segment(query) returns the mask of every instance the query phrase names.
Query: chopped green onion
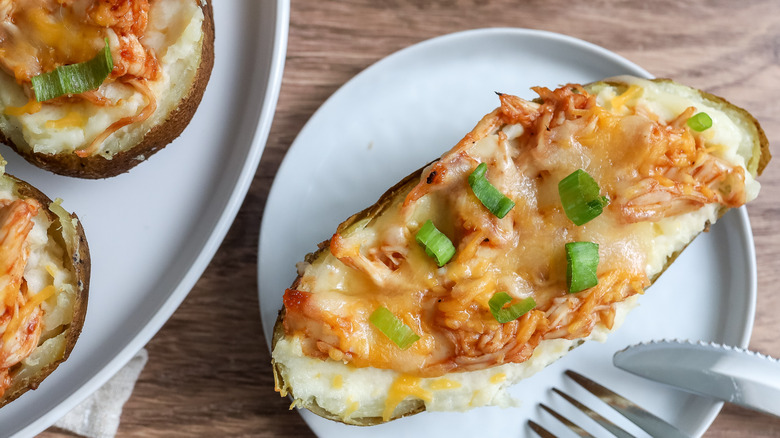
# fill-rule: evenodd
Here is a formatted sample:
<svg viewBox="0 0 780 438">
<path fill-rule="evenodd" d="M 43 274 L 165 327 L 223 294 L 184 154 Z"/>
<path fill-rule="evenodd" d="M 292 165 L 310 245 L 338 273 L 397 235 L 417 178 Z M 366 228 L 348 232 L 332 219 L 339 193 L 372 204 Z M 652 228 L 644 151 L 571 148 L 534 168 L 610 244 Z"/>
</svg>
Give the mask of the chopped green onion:
<svg viewBox="0 0 780 438">
<path fill-rule="evenodd" d="M 487 169 L 487 164 L 483 162 L 479 164 L 475 170 L 470 175 L 468 180 L 473 192 L 483 205 L 491 211 L 497 218 L 502 218 L 514 207 L 515 203 L 503 194 L 494 186 L 489 182 L 485 176 Z"/>
<path fill-rule="evenodd" d="M 379 307 L 370 315 L 369 319 L 370 323 L 378 329 L 391 340 L 400 348 L 404 350 L 408 348 L 420 338 L 410 327 L 405 324 L 389 310 L 384 307 Z"/>
<path fill-rule="evenodd" d="M 687 125 L 693 130 L 699 132 L 709 129 L 712 125 L 712 120 L 708 114 L 704 112 L 700 112 L 690 117 L 687 121 Z"/>
<path fill-rule="evenodd" d="M 604 196 L 599 196 L 599 187 L 595 180 L 586 172 L 582 169 L 578 169 L 560 181 L 558 187 L 560 197 L 566 216 L 578 226 L 582 225 L 599 216 L 602 212 L 604 207 L 609 203 L 609 199 Z"/>
<path fill-rule="evenodd" d="M 67 94 L 77 94 L 97 88 L 101 85 L 111 72 L 113 68 L 113 62 L 107 38 L 105 38 L 105 45 L 93 59 L 85 62 L 57 67 L 55 70 L 37 75 L 31 79 L 37 102 L 43 102 Z"/>
<path fill-rule="evenodd" d="M 599 259 L 598 248 L 598 244 L 590 242 L 571 242 L 565 244 L 567 264 L 567 284 L 569 293 L 575 293 L 589 288 L 598 284 L 597 270 Z"/>
<path fill-rule="evenodd" d="M 416 240 L 424 247 L 426 254 L 435 259 L 439 267 L 447 263 L 454 255 L 456 251 L 454 246 L 447 236 L 437 229 L 430 219 L 420 229 L 416 235 Z"/>
<path fill-rule="evenodd" d="M 499 292 L 494 294 L 488 302 L 490 310 L 496 320 L 500 323 L 506 323 L 514 320 L 518 318 L 534 308 L 536 304 L 535 300 L 531 297 L 526 298 L 507 307 L 503 307 L 512 300 L 511 296 L 506 292 Z"/>
</svg>

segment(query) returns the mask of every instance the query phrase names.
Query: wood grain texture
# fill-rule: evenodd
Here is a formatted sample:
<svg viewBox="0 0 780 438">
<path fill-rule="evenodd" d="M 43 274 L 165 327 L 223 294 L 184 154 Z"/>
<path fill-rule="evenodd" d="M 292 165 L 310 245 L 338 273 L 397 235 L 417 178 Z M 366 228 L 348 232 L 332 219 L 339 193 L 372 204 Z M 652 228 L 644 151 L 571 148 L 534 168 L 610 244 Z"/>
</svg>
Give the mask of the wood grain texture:
<svg viewBox="0 0 780 438">
<path fill-rule="evenodd" d="M 299 437 L 312 435 L 297 413 L 287 409 L 288 401 L 275 393 L 257 308 L 256 248 L 263 207 L 272 181 L 285 152 L 309 117 L 329 96 L 354 75 L 385 56 L 422 40 L 456 31 L 484 27 L 524 27 L 564 33 L 603 46 L 637 63 L 653 73 L 717 94 L 750 111 L 763 123 L 776 157 L 763 174 L 761 196 L 748 207 L 755 238 L 758 263 L 758 306 L 751 348 L 780 357 L 780 292 L 780 203 L 780 61 L 780 3 L 775 0 L 721 0 L 657 1 L 635 0 L 572 2 L 565 0 L 494 1 L 478 0 L 435 0 L 426 2 L 407 0 L 293 0 L 287 61 L 278 107 L 265 153 L 248 195 L 224 243 L 188 298 L 147 346 L 150 359 L 123 413 L 118 437 L 260 436 Z M 735 407 L 726 407 L 707 433 L 707 437 L 780 437 L 780 420 Z M 44 437 L 69 436 L 51 428 Z"/>
</svg>

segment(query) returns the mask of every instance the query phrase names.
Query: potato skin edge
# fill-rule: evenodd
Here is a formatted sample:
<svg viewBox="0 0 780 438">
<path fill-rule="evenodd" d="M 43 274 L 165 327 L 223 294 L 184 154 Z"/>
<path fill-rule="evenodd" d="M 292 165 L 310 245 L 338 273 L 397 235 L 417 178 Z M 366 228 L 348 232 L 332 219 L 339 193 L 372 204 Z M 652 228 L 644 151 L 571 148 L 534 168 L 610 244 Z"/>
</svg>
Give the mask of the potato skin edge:
<svg viewBox="0 0 780 438">
<path fill-rule="evenodd" d="M 49 154 L 39 153 L 18 146 L 2 132 L 0 132 L 0 142 L 8 145 L 26 160 L 37 167 L 62 175 L 87 179 L 98 179 L 116 176 L 128 171 L 165 147 L 180 135 L 193 117 L 201 101 L 211 74 L 214 62 L 214 30 L 213 11 L 211 0 L 207 0 L 202 9 L 204 14 L 203 29 L 203 38 L 201 52 L 201 62 L 188 94 L 182 98 L 178 105 L 168 116 L 164 122 L 153 127 L 144 136 L 141 142 L 129 149 L 118 153 L 110 159 L 97 155 L 82 158 L 72 153 Z M 141 160 L 136 158 L 143 156 Z"/>
<path fill-rule="evenodd" d="M 293 404 L 303 407 L 324 418 L 346 424 L 358 426 L 370 426 L 380 424 L 385 422 L 382 417 L 362 417 L 345 419 L 319 406 L 315 401 L 307 403 L 295 397 L 293 388 L 286 385 L 283 375 L 285 366 L 272 359 L 271 363 L 276 387 L 288 393 L 293 400 Z M 395 200 L 396 196 L 417 184 L 428 164 L 410 174 L 385 192 L 376 203 L 351 216 L 338 226 L 337 231 L 341 232 L 353 224 L 365 218 L 373 218 L 379 214 Z M 283 323 L 285 312 L 284 305 L 279 312 L 273 330 L 271 352 L 275 347 L 278 341 L 284 337 L 284 330 Z M 330 239 L 319 244 L 317 250 L 305 256 L 305 261 L 311 263 L 328 252 L 330 244 Z M 409 410 L 393 417 L 388 421 L 419 413 L 425 410 L 425 405 L 421 400 Z M 300 273 L 292 283 L 291 288 L 296 288 L 301 278 Z"/>
<path fill-rule="evenodd" d="M 272 369 L 277 387 L 285 390 L 293 400 L 293 406 L 303 407 L 324 418 L 346 424 L 360 426 L 369 426 L 385 423 L 382 417 L 366 417 L 345 419 L 319 406 L 315 401 L 308 403 L 295 397 L 293 388 L 286 385 L 283 377 L 284 365 L 275 362 L 272 358 Z M 341 232 L 353 224 L 365 218 L 372 218 L 381 213 L 408 184 L 416 184 L 420 179 L 424 170 L 432 163 L 429 163 L 406 177 L 382 195 L 376 203 L 351 216 L 338 226 L 337 232 Z M 728 107 L 744 117 L 753 124 L 756 129 L 756 139 L 759 143 L 758 156 L 752 157 L 758 161 L 755 177 L 761 174 L 771 158 L 768 140 L 764 131 L 754 116 L 742 108 L 732 104 L 724 98 L 693 88 L 704 100 Z M 284 337 L 283 323 L 285 312 L 283 305 L 274 324 L 271 352 L 275 347 L 277 342 Z M 318 245 L 318 250 L 305 255 L 305 261 L 311 263 L 329 251 L 330 239 Z M 671 255 L 662 270 L 652 279 L 649 288 L 659 278 L 688 246 L 696 239 L 697 235 L 680 250 Z M 418 404 L 413 406 L 408 410 L 392 417 L 389 421 L 426 411 L 423 401 L 418 400 Z M 653 82 L 671 82 L 679 86 L 688 87 L 670 80 L 672 79 L 652 79 Z M 729 209 L 724 207 L 719 209 L 717 217 L 721 218 Z M 299 273 L 290 288 L 295 288 L 302 278 Z M 623 84 L 609 81 L 601 81 L 610 85 Z M 705 231 L 709 230 L 710 222 L 705 225 Z"/>
<path fill-rule="evenodd" d="M 15 391 L 7 391 L 0 399 L 0 408 L 11 402 L 29 390 L 33 390 L 63 362 L 68 358 L 81 332 L 87 311 L 91 269 L 91 262 L 88 244 L 82 224 L 75 213 L 71 213 L 70 218 L 78 220 L 76 228 L 78 240 L 78 246 L 70 256 L 78 286 L 78 292 L 74 306 L 74 311 L 71 322 L 66 329 L 65 349 L 62 357 L 58 358 L 29 378 L 24 380 L 25 384 Z M 59 221 L 59 217 L 47 208 L 53 201 L 32 185 L 9 174 L 3 174 L 0 178 L 8 177 L 14 181 L 16 190 L 20 198 L 29 198 L 37 200 L 44 208 L 42 209 L 52 221 Z"/>
</svg>

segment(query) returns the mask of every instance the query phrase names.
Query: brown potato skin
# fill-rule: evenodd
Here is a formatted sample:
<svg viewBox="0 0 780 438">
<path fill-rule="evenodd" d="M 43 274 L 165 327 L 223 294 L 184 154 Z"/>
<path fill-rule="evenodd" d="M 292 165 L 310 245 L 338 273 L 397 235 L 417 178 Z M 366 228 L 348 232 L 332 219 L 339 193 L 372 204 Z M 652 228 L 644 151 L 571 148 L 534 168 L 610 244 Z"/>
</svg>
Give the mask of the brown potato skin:
<svg viewBox="0 0 780 438">
<path fill-rule="evenodd" d="M 708 101 L 714 105 L 726 108 L 733 111 L 752 123 L 757 131 L 755 140 L 759 142 L 759 151 L 748 164 L 748 168 L 753 161 L 757 159 L 756 169 L 754 177 L 760 176 L 772 157 L 769 147 L 769 142 L 765 132 L 756 118 L 746 110 L 738 106 L 733 104 L 724 98 L 698 89 L 694 89 L 704 101 Z M 674 80 L 667 78 L 657 78 L 650 81 L 660 83 L 670 83 L 675 84 Z M 611 82 L 607 81 L 608 85 Z"/>
<path fill-rule="evenodd" d="M 0 407 L 4 406 L 17 398 L 29 390 L 33 390 L 64 361 L 68 358 L 81 332 L 86 314 L 88 301 L 88 294 L 90 281 L 91 263 L 89 249 L 85 233 L 80 221 L 75 213 L 71 213 L 70 217 L 78 220 L 76 228 L 78 240 L 74 253 L 70 254 L 71 268 L 74 271 L 78 286 L 78 292 L 74 306 L 72 320 L 66 329 L 66 337 L 64 354 L 43 368 L 36 374 L 22 381 L 20 386 L 17 381 L 0 397 Z M 0 179 L 7 177 L 15 181 L 15 189 L 20 199 L 36 199 L 42 206 L 40 211 L 45 213 L 53 222 L 59 221 L 59 217 L 49 210 L 48 206 L 52 203 L 51 199 L 31 185 L 9 174 L 0 175 Z"/>
<path fill-rule="evenodd" d="M 382 417 L 368 417 L 344 419 L 314 403 L 305 403 L 295 397 L 294 390 L 285 383 L 283 376 L 284 365 L 276 362 L 272 359 L 271 363 L 277 390 L 282 388 L 293 400 L 293 404 L 307 409 L 321 417 L 342 423 L 359 426 L 368 426 L 380 424 L 385 422 Z M 417 184 L 428 164 L 408 176 L 384 193 L 375 204 L 351 216 L 338 226 L 337 231 L 342 232 L 353 224 L 365 218 L 372 218 L 377 216 L 392 203 L 395 197 Z M 750 113 L 720 97 L 702 91 L 696 90 L 703 99 L 715 104 L 730 108 L 754 124 L 757 131 L 755 141 L 759 142 L 758 155 L 752 158 L 757 161 L 756 177 L 760 175 L 770 160 L 769 142 L 759 123 Z M 272 352 L 278 341 L 285 336 L 283 322 L 285 315 L 284 305 L 279 313 L 275 323 L 272 338 Z M 330 240 L 318 244 L 317 250 L 305 256 L 305 261 L 311 263 L 329 251 Z M 425 404 L 420 400 L 417 404 L 389 419 L 389 421 L 425 411 Z M 652 285 L 677 258 L 688 245 L 670 256 L 665 266 L 654 278 L 650 279 Z M 301 279 L 300 273 L 292 283 L 291 288 L 296 288 Z M 718 218 L 722 217 L 730 208 L 722 207 L 718 213 Z M 674 82 L 669 79 L 654 79 L 653 82 Z M 622 83 L 607 82 L 611 85 L 622 85 Z M 705 231 L 709 230 L 710 223 L 706 223 Z M 582 341 L 572 348 L 581 345 Z"/>
<path fill-rule="evenodd" d="M 339 225 L 337 229 L 339 233 L 343 232 L 353 224 L 365 218 L 372 218 L 379 215 L 392 204 L 395 198 L 407 192 L 416 185 L 422 176 L 423 172 L 431 163 L 429 163 L 407 176 L 384 193 L 375 204 L 351 216 Z M 316 401 L 311 405 L 296 400 L 293 388 L 286 385 L 283 376 L 283 364 L 277 363 L 272 359 L 272 366 L 276 387 L 284 390 L 303 407 L 324 418 L 350 425 L 363 426 L 370 426 L 380 424 L 385 422 L 381 416 L 373 417 L 359 417 L 346 420 L 330 412 L 318 405 Z M 283 322 L 286 308 L 282 307 L 275 322 L 272 339 L 272 352 L 277 342 L 285 336 Z M 305 261 L 311 264 L 315 260 L 329 251 L 330 239 L 319 244 L 317 251 L 305 255 Z M 389 421 L 423 412 L 425 408 L 423 401 L 419 400 L 408 410 L 393 417 Z M 290 288 L 296 288 L 302 276 L 298 275 Z"/>
<path fill-rule="evenodd" d="M 155 126 L 146 134 L 138 145 L 114 155 L 110 160 L 98 154 L 82 158 L 72 153 L 50 154 L 36 153 L 18 146 L 0 131 L 0 142 L 7 144 L 30 163 L 38 167 L 66 176 L 89 179 L 98 179 L 111 177 L 127 172 L 166 146 L 181 134 L 194 115 L 208 83 L 214 62 L 214 30 L 213 11 L 211 0 L 207 0 L 205 4 L 201 6 L 204 13 L 201 62 L 188 95 L 184 97 L 163 123 Z M 143 155 L 143 160 L 136 159 Z"/>
</svg>

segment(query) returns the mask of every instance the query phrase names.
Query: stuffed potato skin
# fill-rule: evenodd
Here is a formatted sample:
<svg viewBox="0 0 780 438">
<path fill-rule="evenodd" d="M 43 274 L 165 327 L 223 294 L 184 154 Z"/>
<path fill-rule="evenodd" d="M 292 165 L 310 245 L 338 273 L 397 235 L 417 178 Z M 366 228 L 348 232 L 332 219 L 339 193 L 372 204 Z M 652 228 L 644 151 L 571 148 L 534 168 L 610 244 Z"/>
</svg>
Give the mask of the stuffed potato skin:
<svg viewBox="0 0 780 438">
<path fill-rule="evenodd" d="M 20 133 L 8 128 L 8 124 L 3 124 L 0 130 L 0 141 L 8 145 L 33 165 L 61 175 L 89 179 L 97 179 L 117 176 L 128 171 L 162 149 L 179 136 L 189 123 L 198 108 L 210 77 L 214 61 L 214 31 L 213 8 L 210 0 L 202 2 L 193 1 L 202 10 L 203 18 L 197 59 L 188 60 L 196 66 L 196 71 L 191 82 L 183 94 L 175 96 L 157 96 L 157 107 L 151 118 L 158 117 L 157 113 L 163 111 L 157 123 L 150 127 L 144 126 L 143 122 L 134 123 L 123 129 L 132 132 L 136 130 L 147 130 L 140 135 L 133 133 L 134 138 L 126 145 L 126 139 L 117 140 L 120 150 L 112 153 L 93 153 L 83 156 L 68 150 L 56 153 L 38 152 Z M 168 99 L 175 99 L 175 104 L 171 105 L 167 103 Z M 113 142 L 111 135 L 104 142 Z"/>
<path fill-rule="evenodd" d="M 652 81 L 656 85 L 668 86 L 671 90 L 680 87 L 678 91 L 718 109 L 725 113 L 747 132 L 751 142 L 750 150 L 743 151 L 747 170 L 753 177 L 760 175 L 770 158 L 768 142 L 765 134 L 753 116 L 723 99 L 710 94 L 678 85 L 668 80 L 660 79 Z M 420 412 L 426 409 L 423 401 L 418 399 L 394 411 L 391 417 L 379 415 L 358 416 L 348 415 L 324 408 L 316 398 L 304 397 L 290 381 L 290 373 L 296 372 L 285 361 L 274 358 L 272 364 L 277 391 L 284 395 L 290 395 L 293 399 L 293 405 L 306 408 L 325 418 L 353 425 L 372 425 Z M 338 227 L 337 234 L 349 233 L 350 228 L 367 220 L 373 220 L 384 213 L 388 207 L 409 193 L 418 182 L 423 180 L 426 170 L 431 168 L 426 166 L 411 175 L 381 196 L 377 203 L 348 219 Z M 285 320 L 288 316 L 285 307 L 280 312 L 274 330 L 272 342 L 272 351 L 287 335 L 284 326 Z M 320 244 L 318 250 L 306 256 L 305 264 L 316 264 L 329 254 L 331 244 L 331 240 Z M 590 90 L 603 84 L 624 92 L 630 85 L 619 81 L 608 82 L 592 84 L 585 87 Z M 650 278 L 651 284 L 673 262 L 686 245 L 670 255 L 662 269 Z M 303 271 L 298 276 L 290 288 L 297 289 L 302 281 Z M 729 209 L 724 206 L 717 208 L 716 217 L 720 217 Z M 703 225 L 705 229 L 709 226 L 709 222 Z"/>
<path fill-rule="evenodd" d="M 387 422 L 380 416 L 352 417 L 346 418 L 330 411 L 318 404 L 316 399 L 306 400 L 296 397 L 294 388 L 286 381 L 284 376 L 290 371 L 284 363 L 272 359 L 271 364 L 274 377 L 276 391 L 283 396 L 289 395 L 293 400 L 294 405 L 307 409 L 323 418 L 356 426 L 370 426 Z M 365 219 L 371 219 L 380 215 L 397 199 L 407 193 L 417 184 L 428 165 L 426 165 L 406 177 L 383 194 L 375 204 L 353 215 L 339 225 L 336 232 L 343 233 L 348 232 L 351 226 Z M 279 312 L 273 331 L 271 351 L 273 351 L 279 341 L 285 337 L 284 321 L 286 312 L 284 306 Z M 314 263 L 320 258 L 328 254 L 330 250 L 330 240 L 318 244 L 318 250 L 305 256 L 305 263 Z M 425 404 L 419 401 L 392 419 L 396 419 L 416 414 L 425 411 Z M 298 274 L 290 288 L 296 288 L 301 280 L 302 274 Z"/>
<path fill-rule="evenodd" d="M 0 396 L 0 407 L 5 406 L 29 390 L 33 390 L 63 362 L 68 358 L 81 332 L 87 309 L 91 264 L 88 244 L 81 222 L 74 213 L 69 213 L 35 187 L 9 174 L 1 174 L 0 183 L 13 185 L 14 200 L 32 200 L 38 203 L 40 207 L 37 214 L 45 217 L 50 224 L 48 231 L 49 238 L 67 257 L 63 257 L 63 267 L 71 273 L 73 280 L 73 296 L 67 300 L 61 300 L 56 296 L 67 292 L 60 290 L 51 298 L 58 302 L 57 307 L 51 309 L 52 313 L 69 312 L 70 316 L 65 319 L 65 323 L 51 327 L 44 326 L 42 335 L 36 348 L 30 355 L 38 357 L 39 363 L 30 364 L 21 362 L 10 368 L 10 384 Z"/>
</svg>

